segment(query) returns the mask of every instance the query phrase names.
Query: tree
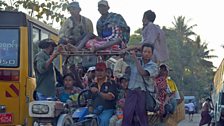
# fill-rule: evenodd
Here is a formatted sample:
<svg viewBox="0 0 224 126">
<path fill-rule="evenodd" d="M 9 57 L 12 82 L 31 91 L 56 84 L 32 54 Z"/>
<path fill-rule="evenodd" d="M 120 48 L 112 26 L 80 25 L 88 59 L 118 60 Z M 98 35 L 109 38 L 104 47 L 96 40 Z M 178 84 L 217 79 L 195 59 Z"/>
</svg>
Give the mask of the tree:
<svg viewBox="0 0 224 126">
<path fill-rule="evenodd" d="M 194 94 L 199 96 L 209 90 L 210 89 L 202 88 L 203 87 L 211 87 L 209 86 L 212 82 L 213 73 L 212 69 L 214 68 L 213 63 L 207 60 L 208 59 L 216 57 L 208 54 L 214 50 L 209 50 L 207 49 L 207 45 L 205 42 L 201 42 L 200 36 L 196 35 L 196 33 L 192 30 L 196 25 L 189 26 L 186 24 L 190 21 L 185 22 L 185 17 L 181 16 L 179 16 L 179 17 L 175 19 L 174 27 L 168 30 L 167 34 L 169 35 L 168 44 L 170 52 L 171 58 L 169 61 L 169 63 L 174 70 L 174 72 L 170 72 L 179 86 L 181 91 L 182 90 L 187 94 Z M 198 92 L 198 94 L 195 93 Z"/>
<path fill-rule="evenodd" d="M 8 2 L 4 1 L 0 1 L 0 10 L 13 11 L 19 11 L 24 9 L 27 11 L 23 11 L 26 13 L 32 17 L 33 17 L 46 23 L 50 25 L 52 25 L 56 22 L 61 24 L 65 18 L 63 14 L 66 10 L 68 5 L 68 0 L 46 0 L 42 2 L 41 2 L 37 0 L 11 0 Z"/>
<path fill-rule="evenodd" d="M 140 44 L 141 40 L 141 30 L 143 29 L 140 28 L 138 29 L 135 31 L 134 30 L 134 34 L 131 35 L 130 38 L 128 45 L 136 45 Z"/>
<path fill-rule="evenodd" d="M 185 42 L 192 41 L 192 39 L 190 39 L 190 35 L 191 36 L 196 34 L 191 30 L 196 26 L 198 25 L 195 24 L 191 26 L 188 26 L 187 23 L 189 23 L 190 20 L 189 19 L 186 23 L 185 18 L 186 17 L 180 16 L 179 17 L 175 18 L 177 17 L 174 17 L 175 22 L 172 22 L 173 26 L 174 24 L 174 29 L 172 30 L 175 30 L 178 36 Z"/>
</svg>

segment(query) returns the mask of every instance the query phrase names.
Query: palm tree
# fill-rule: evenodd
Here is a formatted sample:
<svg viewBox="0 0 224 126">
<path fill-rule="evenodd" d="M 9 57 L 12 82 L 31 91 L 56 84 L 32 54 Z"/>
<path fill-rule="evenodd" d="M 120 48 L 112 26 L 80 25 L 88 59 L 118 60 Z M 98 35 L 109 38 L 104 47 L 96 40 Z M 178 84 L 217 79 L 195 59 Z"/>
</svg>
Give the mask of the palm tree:
<svg viewBox="0 0 224 126">
<path fill-rule="evenodd" d="M 207 43 L 203 42 L 201 42 L 200 36 L 197 35 L 193 30 L 194 27 L 198 25 L 195 24 L 190 26 L 188 24 L 190 20 L 186 21 L 185 17 L 181 16 L 178 17 L 173 19 L 175 19 L 175 21 L 171 23 L 173 23 L 174 27 L 169 30 L 166 30 L 167 35 L 168 39 L 168 45 L 170 52 L 171 61 L 169 61 L 170 65 L 173 69 L 173 72 L 171 72 L 171 75 L 179 86 L 180 90 L 186 91 L 190 91 L 195 90 L 193 91 L 198 92 L 200 93 L 194 95 L 199 95 L 204 92 L 202 88 L 200 87 L 204 87 L 208 85 L 212 82 L 212 78 L 211 78 L 213 73 L 212 70 L 213 66 L 212 62 L 206 60 L 215 57 L 215 56 L 209 54 L 209 53 L 214 50 L 208 50 L 207 45 Z"/>
<path fill-rule="evenodd" d="M 195 35 L 197 35 L 191 30 L 196 26 L 198 25 L 195 24 L 191 26 L 186 25 L 189 23 L 190 19 L 186 21 L 185 22 L 185 17 L 183 16 L 178 16 L 180 17 L 175 18 L 177 17 L 174 17 L 175 22 L 172 22 L 173 26 L 174 24 L 174 29 L 172 30 L 176 31 L 176 32 L 179 38 L 180 37 L 183 41 L 184 39 L 184 42 L 192 41 L 193 40 L 189 38 L 190 36 Z"/>
</svg>

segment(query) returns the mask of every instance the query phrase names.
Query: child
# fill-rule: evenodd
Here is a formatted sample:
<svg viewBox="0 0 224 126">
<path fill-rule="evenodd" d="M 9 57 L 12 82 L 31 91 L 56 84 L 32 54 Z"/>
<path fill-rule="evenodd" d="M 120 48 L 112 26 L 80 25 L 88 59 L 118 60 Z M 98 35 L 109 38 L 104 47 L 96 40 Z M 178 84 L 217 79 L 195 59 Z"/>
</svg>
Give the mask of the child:
<svg viewBox="0 0 224 126">
<path fill-rule="evenodd" d="M 69 74 L 65 74 L 63 77 L 64 87 L 62 87 L 58 88 L 56 92 L 57 92 L 57 96 L 59 100 L 65 103 L 68 101 L 66 100 L 72 100 L 73 102 L 77 102 L 77 98 L 78 94 L 82 91 L 81 90 L 79 87 L 75 87 L 74 85 L 75 79 L 72 73 L 67 73 Z"/>
<path fill-rule="evenodd" d="M 125 99 L 127 92 L 129 78 L 125 75 L 124 76 L 120 78 L 120 85 L 121 83 L 120 87 L 121 86 L 119 90 L 118 100 L 117 102 L 116 109 L 116 113 L 115 115 L 111 117 L 109 126 L 121 126 L 123 118 L 123 108 L 125 103 Z"/>
<path fill-rule="evenodd" d="M 84 88 L 89 88 L 89 84 L 93 83 L 95 78 L 95 66 L 91 66 L 93 67 L 89 67 L 86 73 L 82 79 L 83 81 Z"/>
</svg>

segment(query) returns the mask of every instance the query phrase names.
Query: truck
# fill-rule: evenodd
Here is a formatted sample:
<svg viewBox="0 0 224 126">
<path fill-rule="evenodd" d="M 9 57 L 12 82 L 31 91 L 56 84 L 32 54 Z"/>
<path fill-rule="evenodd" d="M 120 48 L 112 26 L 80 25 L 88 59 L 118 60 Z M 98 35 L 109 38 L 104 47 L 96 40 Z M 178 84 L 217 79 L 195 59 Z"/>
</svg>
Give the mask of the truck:
<svg viewBox="0 0 224 126">
<path fill-rule="evenodd" d="M 215 126 L 223 126 L 224 124 L 224 59 L 223 59 L 216 72 L 215 71 L 213 86 L 212 94 L 211 94 L 214 107 L 214 112 L 213 121 Z"/>
</svg>

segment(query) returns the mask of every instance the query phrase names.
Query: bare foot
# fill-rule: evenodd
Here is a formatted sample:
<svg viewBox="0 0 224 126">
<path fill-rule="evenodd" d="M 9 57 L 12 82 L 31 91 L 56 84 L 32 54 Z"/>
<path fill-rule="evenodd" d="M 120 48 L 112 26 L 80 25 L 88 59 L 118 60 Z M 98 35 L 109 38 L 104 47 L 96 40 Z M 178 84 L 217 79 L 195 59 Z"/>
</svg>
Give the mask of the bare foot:
<svg viewBox="0 0 224 126">
<path fill-rule="evenodd" d="M 77 47 L 69 43 L 68 43 L 65 48 L 66 48 L 67 51 L 77 51 L 79 49 Z"/>
<path fill-rule="evenodd" d="M 90 49 L 91 52 L 95 52 L 96 51 L 96 47 L 94 46 L 93 45 Z"/>
</svg>

